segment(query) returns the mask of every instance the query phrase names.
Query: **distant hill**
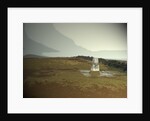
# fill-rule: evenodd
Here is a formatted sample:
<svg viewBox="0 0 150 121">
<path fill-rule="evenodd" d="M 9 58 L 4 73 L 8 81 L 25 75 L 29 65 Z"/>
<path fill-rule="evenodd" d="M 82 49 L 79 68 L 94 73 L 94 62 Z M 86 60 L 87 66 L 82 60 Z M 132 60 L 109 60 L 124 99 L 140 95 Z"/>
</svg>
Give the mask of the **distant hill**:
<svg viewBox="0 0 150 121">
<path fill-rule="evenodd" d="M 51 57 L 68 57 L 81 55 L 86 56 L 91 56 L 101 58 L 109 59 L 126 60 L 127 58 L 127 51 L 125 50 L 111 50 L 95 51 L 91 51 L 77 45 L 75 43 L 72 39 L 65 36 L 55 29 L 55 28 L 52 24 L 44 23 L 26 23 L 28 24 L 24 24 L 24 55 L 29 54 L 41 55 L 45 55 Z"/>
<path fill-rule="evenodd" d="M 29 37 L 28 36 L 26 32 L 27 31 L 24 31 L 23 36 L 23 54 L 25 55 L 29 54 L 33 55 L 31 54 L 36 55 L 41 55 L 46 52 L 55 52 L 53 53 L 60 52 L 58 50 L 51 48 L 38 42 L 33 40 Z"/>
<path fill-rule="evenodd" d="M 35 24 L 26 23 L 28 24 L 24 24 L 24 33 L 27 33 L 23 35 L 26 36 L 35 42 L 36 42 L 42 45 L 52 49 L 52 48 L 57 51 L 49 51 L 41 50 L 41 53 L 48 56 L 53 57 L 65 57 L 76 56 L 80 54 L 86 55 L 90 54 L 91 51 L 90 51 L 75 44 L 73 40 L 63 35 L 55 29 L 55 28 L 52 24 L 42 23 L 33 23 Z M 28 44 L 28 42 L 24 37 L 24 42 L 29 45 L 25 45 L 24 43 L 24 47 L 26 47 L 28 49 L 30 45 L 32 48 L 33 44 Z M 32 54 L 37 54 L 33 49 L 32 50 Z M 28 54 L 31 54 L 31 52 L 28 52 Z M 28 40 L 30 39 L 26 39 Z"/>
</svg>

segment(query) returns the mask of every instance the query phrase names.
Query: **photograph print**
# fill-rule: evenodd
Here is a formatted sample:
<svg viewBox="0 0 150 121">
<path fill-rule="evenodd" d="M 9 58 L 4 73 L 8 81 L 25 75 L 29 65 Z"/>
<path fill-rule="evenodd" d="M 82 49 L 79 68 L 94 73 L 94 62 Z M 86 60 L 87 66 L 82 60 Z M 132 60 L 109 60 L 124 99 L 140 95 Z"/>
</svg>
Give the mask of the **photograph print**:
<svg viewBox="0 0 150 121">
<path fill-rule="evenodd" d="M 23 23 L 23 98 L 127 98 L 127 23 Z"/>
</svg>

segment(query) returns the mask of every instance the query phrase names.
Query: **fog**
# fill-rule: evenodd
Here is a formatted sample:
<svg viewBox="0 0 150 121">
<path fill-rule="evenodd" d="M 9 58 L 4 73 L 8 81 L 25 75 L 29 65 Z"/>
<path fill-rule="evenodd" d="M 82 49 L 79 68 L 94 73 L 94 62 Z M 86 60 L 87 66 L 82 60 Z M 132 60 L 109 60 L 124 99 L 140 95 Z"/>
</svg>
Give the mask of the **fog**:
<svg viewBox="0 0 150 121">
<path fill-rule="evenodd" d="M 52 57 L 64 57 L 81 55 L 88 56 L 92 56 L 101 58 L 116 59 L 123 59 L 123 60 L 127 59 L 127 24 L 125 23 L 24 23 L 23 26 L 23 31 L 24 55 L 30 54 L 34 54 L 47 56 Z"/>
</svg>

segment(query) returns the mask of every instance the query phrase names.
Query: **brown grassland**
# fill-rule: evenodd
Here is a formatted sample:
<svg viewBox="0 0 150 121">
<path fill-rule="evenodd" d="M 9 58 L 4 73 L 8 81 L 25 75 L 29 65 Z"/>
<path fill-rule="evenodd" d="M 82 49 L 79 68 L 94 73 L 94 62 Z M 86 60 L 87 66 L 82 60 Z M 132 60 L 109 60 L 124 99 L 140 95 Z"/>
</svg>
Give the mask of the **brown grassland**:
<svg viewBox="0 0 150 121">
<path fill-rule="evenodd" d="M 26 98 L 126 98 L 127 96 L 127 76 L 126 72 L 124 72 L 115 68 L 112 68 L 108 66 L 101 63 L 100 62 L 100 67 L 101 71 L 105 71 L 112 70 L 117 71 L 117 74 L 112 77 L 108 77 L 104 76 L 98 77 L 90 76 L 92 77 L 87 77 L 82 74 L 81 74 L 79 70 L 89 70 L 91 67 L 91 62 L 83 59 L 75 58 L 71 57 L 73 58 L 24 58 L 23 63 L 23 97 Z"/>
</svg>

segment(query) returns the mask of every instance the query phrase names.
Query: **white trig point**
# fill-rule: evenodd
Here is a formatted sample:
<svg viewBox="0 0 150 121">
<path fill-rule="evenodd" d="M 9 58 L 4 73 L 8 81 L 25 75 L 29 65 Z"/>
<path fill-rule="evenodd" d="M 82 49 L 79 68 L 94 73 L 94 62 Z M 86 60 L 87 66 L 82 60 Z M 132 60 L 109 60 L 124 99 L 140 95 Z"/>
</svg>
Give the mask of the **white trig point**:
<svg viewBox="0 0 150 121">
<path fill-rule="evenodd" d="M 92 63 L 91 71 L 99 71 L 100 70 L 99 66 L 99 62 L 98 58 L 93 58 Z"/>
</svg>

